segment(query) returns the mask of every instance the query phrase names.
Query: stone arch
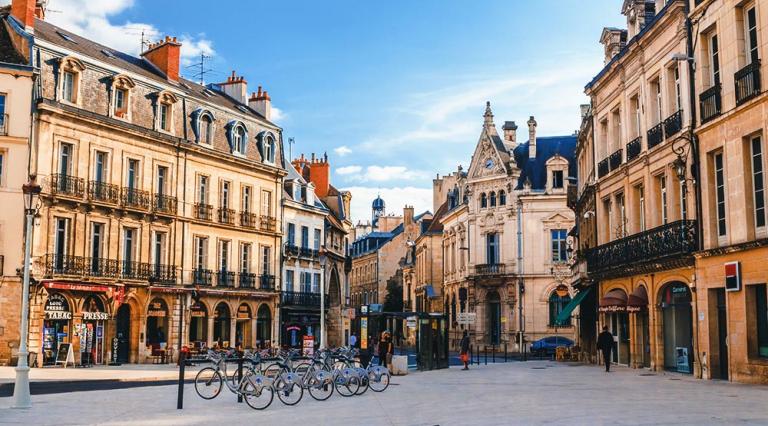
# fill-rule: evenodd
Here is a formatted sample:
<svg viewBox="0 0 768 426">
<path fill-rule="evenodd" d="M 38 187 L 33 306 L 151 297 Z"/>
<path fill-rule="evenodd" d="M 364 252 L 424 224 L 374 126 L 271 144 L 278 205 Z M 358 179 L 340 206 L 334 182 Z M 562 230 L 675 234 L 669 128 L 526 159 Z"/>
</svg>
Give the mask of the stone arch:
<svg viewBox="0 0 768 426">
<path fill-rule="evenodd" d="M 334 307 L 341 305 L 341 288 L 338 271 L 335 265 L 331 270 L 329 279 L 328 284 L 329 306 Z"/>
</svg>

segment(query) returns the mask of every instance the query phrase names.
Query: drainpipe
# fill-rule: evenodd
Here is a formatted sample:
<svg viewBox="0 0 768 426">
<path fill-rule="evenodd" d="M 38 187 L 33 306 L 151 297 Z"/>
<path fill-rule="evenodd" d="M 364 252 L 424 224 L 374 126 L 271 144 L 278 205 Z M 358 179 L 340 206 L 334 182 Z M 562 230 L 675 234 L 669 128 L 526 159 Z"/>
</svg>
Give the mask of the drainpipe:
<svg viewBox="0 0 768 426">
<path fill-rule="evenodd" d="M 518 341 L 520 354 L 524 354 L 525 350 L 523 337 L 523 329 L 524 325 L 523 316 L 523 296 L 524 292 L 523 287 L 524 283 L 523 276 L 523 252 L 522 209 L 522 202 L 518 197 L 517 208 L 517 250 L 518 254 L 517 259 L 518 285 Z"/>
</svg>

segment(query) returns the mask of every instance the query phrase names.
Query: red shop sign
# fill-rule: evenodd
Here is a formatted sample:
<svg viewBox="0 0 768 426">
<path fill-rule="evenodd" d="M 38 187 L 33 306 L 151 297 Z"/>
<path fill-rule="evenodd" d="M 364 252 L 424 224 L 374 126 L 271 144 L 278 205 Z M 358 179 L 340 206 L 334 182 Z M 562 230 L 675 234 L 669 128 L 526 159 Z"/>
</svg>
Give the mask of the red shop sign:
<svg viewBox="0 0 768 426">
<path fill-rule="evenodd" d="M 110 291 L 110 287 L 99 285 L 84 284 L 78 283 L 54 282 L 46 282 L 42 285 L 47 289 L 55 289 L 76 291 L 91 292 L 97 292 L 106 293 Z"/>
</svg>

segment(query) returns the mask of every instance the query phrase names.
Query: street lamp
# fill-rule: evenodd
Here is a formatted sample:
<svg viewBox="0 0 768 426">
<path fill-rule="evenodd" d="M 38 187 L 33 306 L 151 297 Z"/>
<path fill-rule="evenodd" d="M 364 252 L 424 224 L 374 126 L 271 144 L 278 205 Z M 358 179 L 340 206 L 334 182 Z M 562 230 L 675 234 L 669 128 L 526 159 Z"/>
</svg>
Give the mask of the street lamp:
<svg viewBox="0 0 768 426">
<path fill-rule="evenodd" d="M 29 297 L 30 267 L 33 222 L 39 208 L 38 201 L 41 188 L 36 182 L 36 176 L 30 175 L 27 183 L 22 186 L 26 220 L 25 235 L 22 303 L 20 329 L 20 341 L 16 374 L 12 408 L 31 408 L 31 399 L 29 378 L 28 349 Z"/>
<path fill-rule="evenodd" d="M 320 281 L 320 340 L 319 349 L 326 349 L 326 337 L 325 314 L 325 277 L 326 273 L 325 268 L 327 260 L 324 247 L 321 247 L 320 253 L 318 258 L 323 272 L 322 277 Z"/>
</svg>

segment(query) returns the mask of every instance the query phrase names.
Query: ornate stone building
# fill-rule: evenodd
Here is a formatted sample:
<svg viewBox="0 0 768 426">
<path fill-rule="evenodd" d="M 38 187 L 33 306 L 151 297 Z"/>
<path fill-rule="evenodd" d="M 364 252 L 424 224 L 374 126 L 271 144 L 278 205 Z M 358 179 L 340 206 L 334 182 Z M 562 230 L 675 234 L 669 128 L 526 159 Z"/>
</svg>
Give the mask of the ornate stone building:
<svg viewBox="0 0 768 426">
<path fill-rule="evenodd" d="M 510 344 L 510 350 L 515 350 L 519 332 L 523 332 L 525 345 L 544 336 L 555 335 L 573 338 L 574 332 L 569 315 L 561 325 L 556 323 L 556 318 L 570 301 L 569 295 L 559 296 L 555 289 L 564 283 L 555 279 L 567 260 L 566 234 L 574 225 L 573 213 L 566 205 L 566 186 L 569 178 L 575 177 L 576 166 L 573 154 L 577 136 L 543 137 L 536 135 L 537 124 L 532 116 L 528 122 L 528 142 L 518 143 L 515 122 L 505 122 L 503 138 L 497 132 L 489 103 L 486 108 L 482 130 L 467 173 L 462 170 L 434 182 L 435 190 L 446 193 L 447 210 L 440 220 L 443 226 L 444 296 L 451 319 L 451 344 L 456 345 L 463 330 L 468 328 L 473 343 L 492 345 Z M 455 321 L 460 312 L 476 313 L 476 323 L 464 326 Z M 522 303 L 522 322 L 519 314 Z"/>
</svg>

